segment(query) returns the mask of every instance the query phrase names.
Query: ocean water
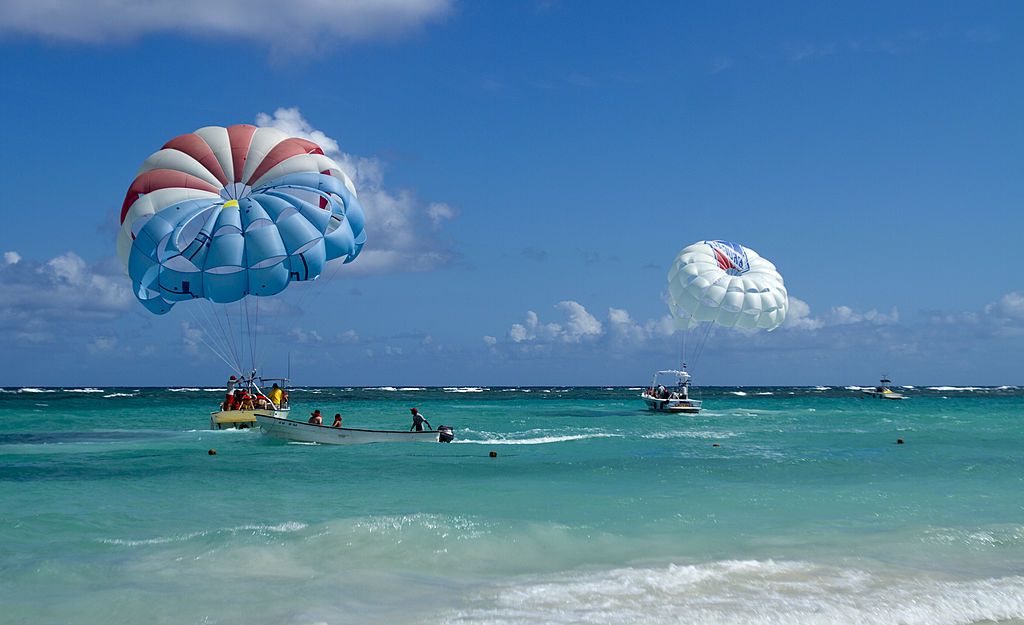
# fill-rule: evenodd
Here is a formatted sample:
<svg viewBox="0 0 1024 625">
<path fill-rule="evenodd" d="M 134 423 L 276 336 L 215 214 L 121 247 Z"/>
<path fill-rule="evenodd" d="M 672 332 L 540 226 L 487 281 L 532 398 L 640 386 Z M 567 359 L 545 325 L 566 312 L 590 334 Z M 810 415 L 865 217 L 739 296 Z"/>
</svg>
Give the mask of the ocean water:
<svg viewBox="0 0 1024 625">
<path fill-rule="evenodd" d="M 296 412 L 342 412 L 350 427 L 409 427 L 408 407 L 418 405 L 433 425 L 453 425 L 456 443 L 335 447 L 284 443 L 251 431 L 208 431 L 208 417 L 220 389 L 6 389 L 0 393 L 0 616 L 1 624 L 411 624 L 623 623 L 940 625 L 1024 621 L 1024 389 L 964 387 L 911 388 L 903 403 L 863 399 L 857 387 L 701 389 L 706 411 L 697 417 L 648 413 L 630 388 L 295 389 L 291 394 Z"/>
</svg>

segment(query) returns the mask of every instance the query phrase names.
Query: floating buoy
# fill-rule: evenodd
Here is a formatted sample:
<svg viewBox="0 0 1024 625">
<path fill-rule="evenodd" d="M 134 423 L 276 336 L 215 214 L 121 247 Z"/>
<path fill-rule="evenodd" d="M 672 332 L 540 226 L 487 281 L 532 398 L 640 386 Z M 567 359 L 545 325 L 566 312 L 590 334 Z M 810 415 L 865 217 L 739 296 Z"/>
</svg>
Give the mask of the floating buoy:
<svg viewBox="0 0 1024 625">
<path fill-rule="evenodd" d="M 900 439 L 897 439 L 896 444 L 900 445 L 904 444 L 904 440 L 902 438 L 898 438 Z"/>
<path fill-rule="evenodd" d="M 497 456 L 497 452 L 492 450 L 492 451 L 489 452 L 489 457 L 494 458 L 498 457 Z"/>
<path fill-rule="evenodd" d="M 216 449 L 211 449 L 208 451 L 208 455 L 213 456 L 213 455 L 217 455 L 217 453 Z"/>
</svg>

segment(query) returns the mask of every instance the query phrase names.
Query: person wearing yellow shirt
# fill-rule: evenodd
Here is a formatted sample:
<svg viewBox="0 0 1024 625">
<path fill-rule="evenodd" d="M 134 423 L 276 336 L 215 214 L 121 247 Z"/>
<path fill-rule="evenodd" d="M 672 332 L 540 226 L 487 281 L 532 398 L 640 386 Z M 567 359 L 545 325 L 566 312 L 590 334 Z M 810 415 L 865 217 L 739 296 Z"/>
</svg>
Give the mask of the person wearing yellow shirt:
<svg viewBox="0 0 1024 625">
<path fill-rule="evenodd" d="M 269 394 L 269 398 L 275 407 L 280 408 L 282 403 L 283 393 L 282 389 L 279 387 L 277 383 L 274 383 L 272 388 Z"/>
</svg>

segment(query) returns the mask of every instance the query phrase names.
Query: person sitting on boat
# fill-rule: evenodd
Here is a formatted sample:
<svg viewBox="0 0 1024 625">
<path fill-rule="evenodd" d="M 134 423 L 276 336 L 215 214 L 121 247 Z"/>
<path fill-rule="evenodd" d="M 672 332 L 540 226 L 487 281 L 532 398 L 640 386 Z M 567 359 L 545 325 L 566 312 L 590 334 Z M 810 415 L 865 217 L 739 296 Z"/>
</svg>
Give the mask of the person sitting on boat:
<svg viewBox="0 0 1024 625">
<path fill-rule="evenodd" d="M 289 395 L 287 390 L 283 390 L 282 395 L 282 401 L 280 405 L 280 408 L 284 409 L 289 407 Z"/>
<path fill-rule="evenodd" d="M 243 390 L 239 407 L 240 410 L 254 410 L 254 404 L 252 396 L 247 392 Z"/>
<path fill-rule="evenodd" d="M 308 423 L 316 425 L 322 425 L 323 422 L 320 409 L 316 409 L 311 413 L 311 417 L 308 421 Z"/>
<path fill-rule="evenodd" d="M 280 407 L 282 403 L 283 397 L 283 392 L 276 382 L 275 382 L 272 387 L 271 391 L 269 393 L 269 400 L 273 403 L 275 407 Z"/>
<path fill-rule="evenodd" d="M 432 427 L 429 423 L 418 410 L 416 407 L 409 409 L 411 410 L 413 422 L 410 431 L 422 432 L 424 423 L 426 424 L 427 428 L 432 430 Z"/>
<path fill-rule="evenodd" d="M 340 413 L 336 413 L 334 417 L 334 423 L 333 421 L 332 427 L 337 428 L 341 428 L 342 426 L 342 416 Z"/>
</svg>

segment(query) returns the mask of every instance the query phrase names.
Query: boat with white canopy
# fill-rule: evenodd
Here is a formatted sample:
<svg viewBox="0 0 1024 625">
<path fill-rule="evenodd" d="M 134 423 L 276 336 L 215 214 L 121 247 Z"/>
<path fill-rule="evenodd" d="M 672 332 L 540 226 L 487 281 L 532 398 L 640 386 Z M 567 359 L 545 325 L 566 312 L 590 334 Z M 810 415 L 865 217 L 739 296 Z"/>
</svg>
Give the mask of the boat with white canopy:
<svg viewBox="0 0 1024 625">
<path fill-rule="evenodd" d="M 892 390 L 891 386 L 891 381 L 887 376 L 883 376 L 880 381 L 879 385 L 870 389 L 863 389 L 863 393 L 870 397 L 874 398 L 894 400 L 902 400 L 907 398 L 901 393 Z"/>
<path fill-rule="evenodd" d="M 664 370 L 654 373 L 650 387 L 642 392 L 641 397 L 651 411 L 691 414 L 698 414 L 701 409 L 702 401 L 689 398 L 690 375 L 686 370 Z M 666 386 L 660 382 L 666 378 L 674 378 L 674 385 Z"/>
</svg>

